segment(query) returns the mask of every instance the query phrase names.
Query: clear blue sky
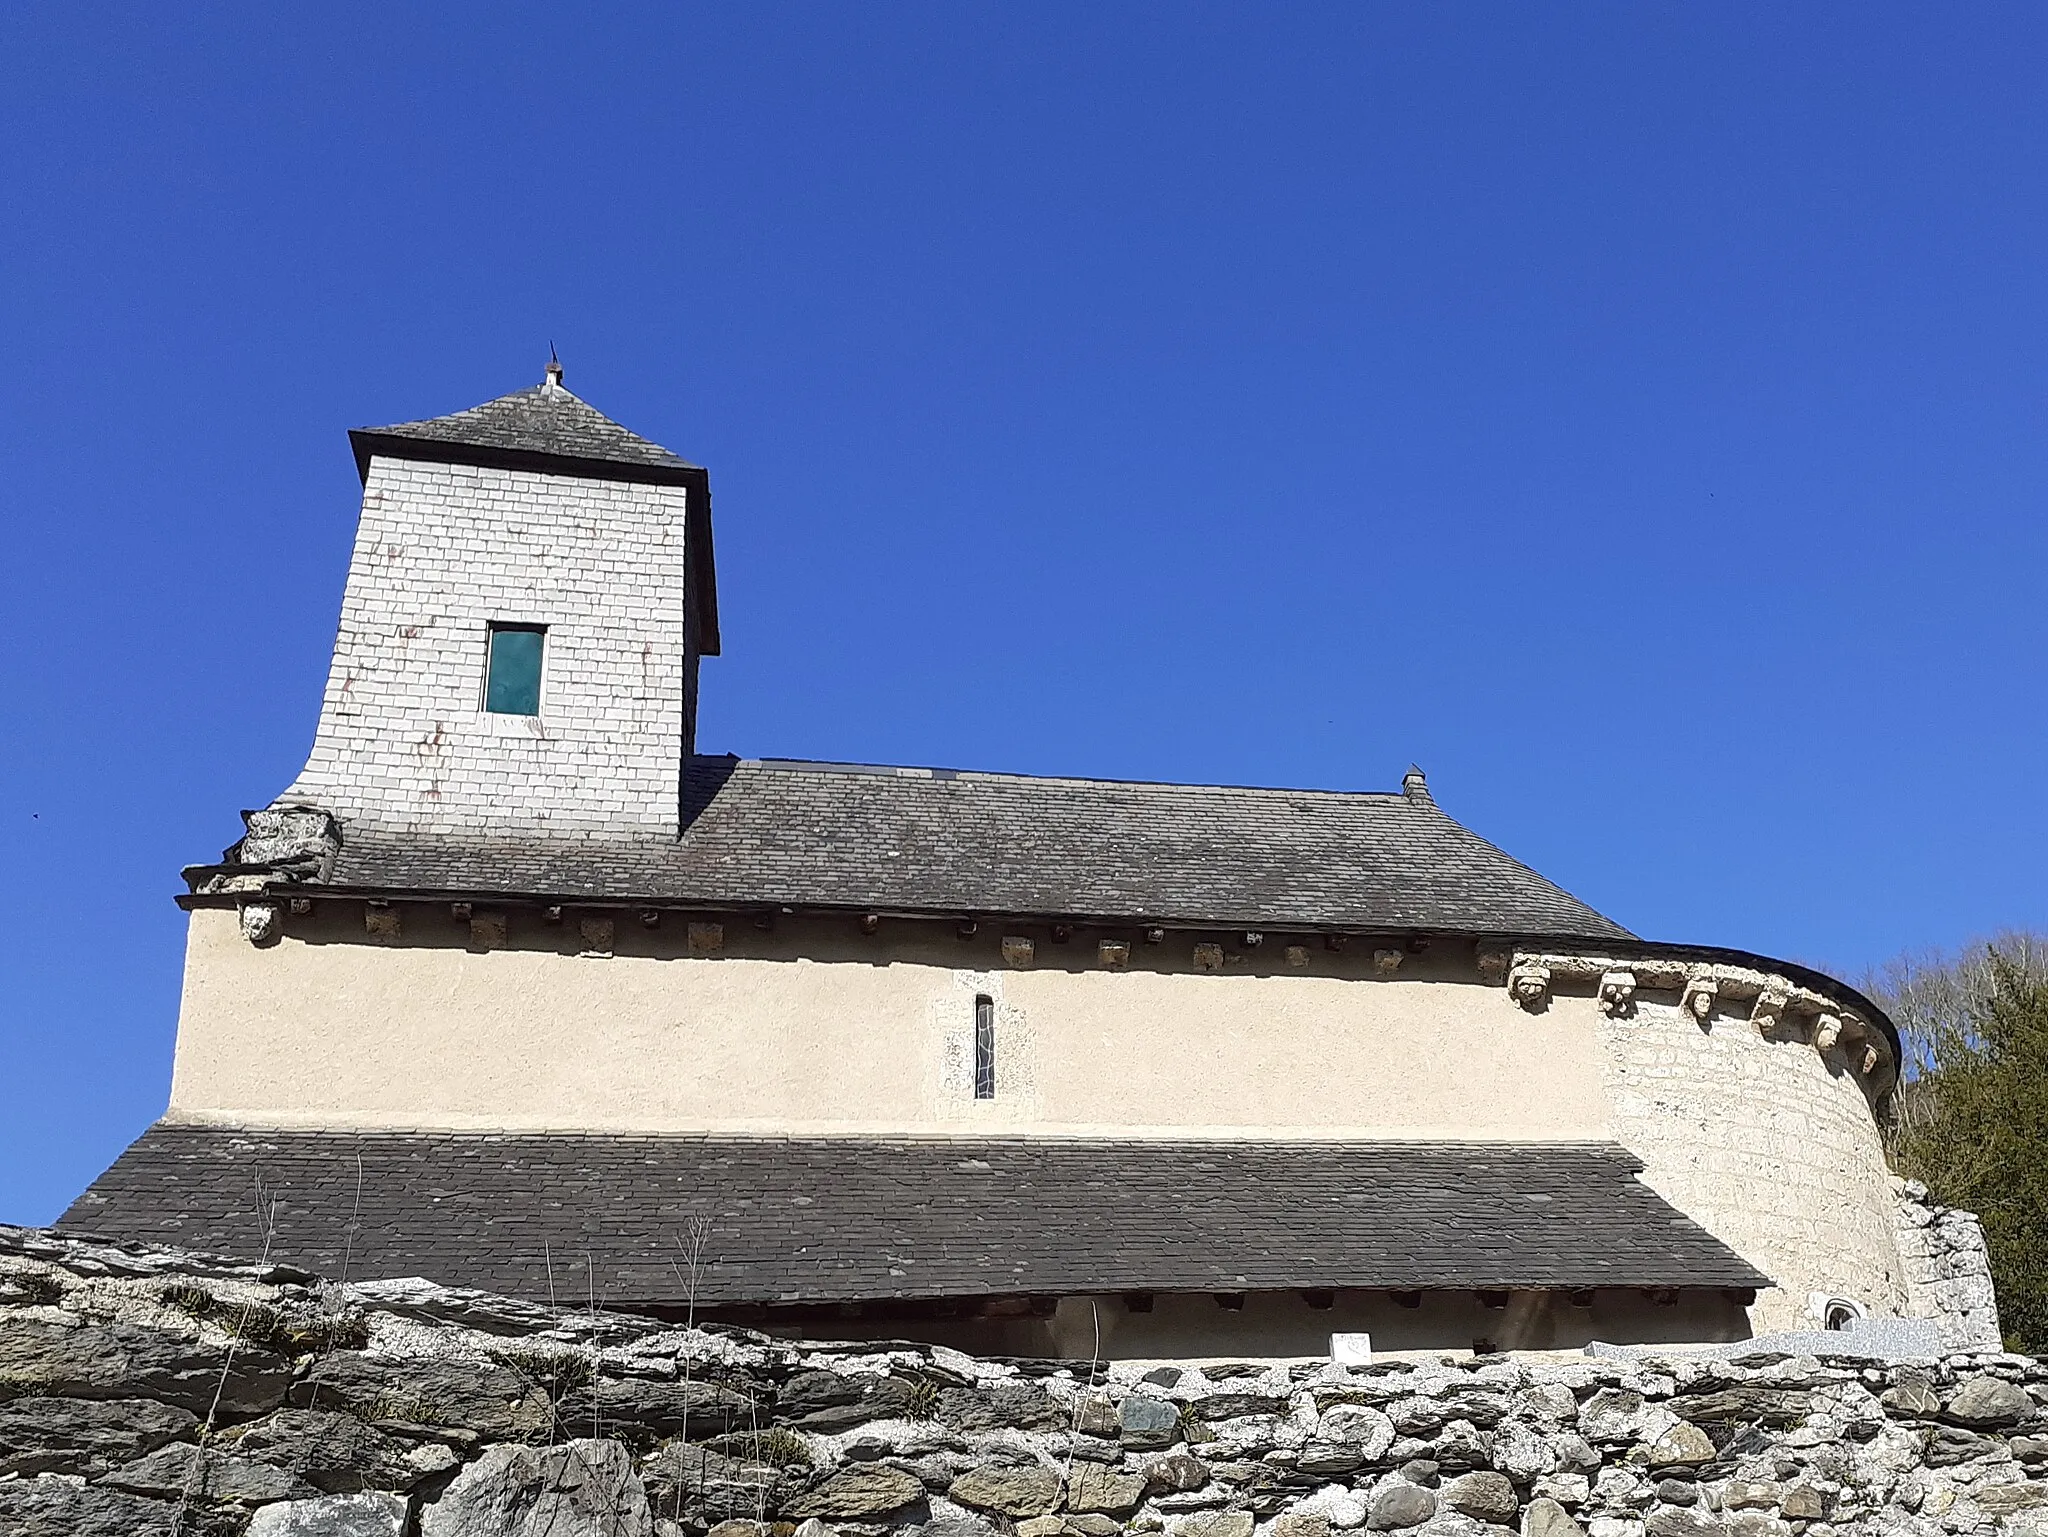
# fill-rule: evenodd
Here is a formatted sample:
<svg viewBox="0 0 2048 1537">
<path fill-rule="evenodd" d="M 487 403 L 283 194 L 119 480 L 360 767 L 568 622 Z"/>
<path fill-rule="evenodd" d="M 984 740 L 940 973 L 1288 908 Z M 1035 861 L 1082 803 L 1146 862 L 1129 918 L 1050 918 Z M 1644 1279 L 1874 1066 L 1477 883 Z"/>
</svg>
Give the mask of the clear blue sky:
<svg viewBox="0 0 2048 1537">
<path fill-rule="evenodd" d="M 344 429 L 454 410 L 537 381 L 551 340 L 586 399 L 713 472 L 725 651 L 704 676 L 707 749 L 1103 776 L 1388 788 L 1417 760 L 1448 811 L 1644 935 L 1744 946 L 1855 973 L 1897 950 L 2048 919 L 2043 682 L 2048 462 L 2048 10 L 2026 5 L 864 5 L 860 6 L 9 7 L 0 19 L 0 509 L 0 1219 L 48 1220 L 165 1105 L 180 972 L 179 866 L 212 858 L 294 773 L 312 732 L 359 496 Z"/>
</svg>

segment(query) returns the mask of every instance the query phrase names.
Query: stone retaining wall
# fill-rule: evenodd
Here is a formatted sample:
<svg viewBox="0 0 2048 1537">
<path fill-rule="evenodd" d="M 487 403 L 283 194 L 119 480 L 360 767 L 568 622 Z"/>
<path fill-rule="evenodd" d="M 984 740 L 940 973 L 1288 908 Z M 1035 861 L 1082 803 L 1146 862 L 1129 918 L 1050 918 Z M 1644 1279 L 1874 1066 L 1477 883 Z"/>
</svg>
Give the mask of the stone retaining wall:
<svg viewBox="0 0 2048 1537">
<path fill-rule="evenodd" d="M 1932 1203 L 1925 1184 L 1894 1178 L 1895 1228 L 1907 1295 L 1906 1316 L 1934 1320 L 1945 1344 L 1956 1349 L 1996 1348 L 2002 1338 L 1987 1246 L 1978 1215 Z"/>
<path fill-rule="evenodd" d="M 1159 1367 L 975 1359 L 940 1347 L 824 1346 L 525 1303 L 406 1280 L 334 1285 L 301 1273 L 0 1228 L 0 1537 L 701 1537 L 1120 1537 L 1328 1537 L 1334 1531 L 1477 1537 L 1827 1537 L 1862 1532 L 2048 1535 L 2048 1364 L 1990 1352 L 1894 1364 L 1763 1354 L 1727 1360 L 1615 1360 L 1559 1355 L 1411 1359 L 1346 1369 L 1315 1361 Z"/>
</svg>

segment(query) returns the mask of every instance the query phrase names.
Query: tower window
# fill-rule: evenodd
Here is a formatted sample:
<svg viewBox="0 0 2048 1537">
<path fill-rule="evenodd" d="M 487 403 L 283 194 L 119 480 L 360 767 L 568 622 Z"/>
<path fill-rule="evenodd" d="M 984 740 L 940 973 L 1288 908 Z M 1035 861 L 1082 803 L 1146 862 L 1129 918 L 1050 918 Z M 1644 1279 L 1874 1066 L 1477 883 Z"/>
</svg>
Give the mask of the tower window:
<svg viewBox="0 0 2048 1537">
<path fill-rule="evenodd" d="M 995 1093 L 995 1017 L 992 997 L 983 995 L 976 997 L 974 1015 L 974 1096 L 977 1100 L 994 1099 Z"/>
<path fill-rule="evenodd" d="M 484 707 L 487 712 L 530 716 L 539 715 L 545 633 L 545 626 L 495 623 L 490 626 Z"/>
</svg>

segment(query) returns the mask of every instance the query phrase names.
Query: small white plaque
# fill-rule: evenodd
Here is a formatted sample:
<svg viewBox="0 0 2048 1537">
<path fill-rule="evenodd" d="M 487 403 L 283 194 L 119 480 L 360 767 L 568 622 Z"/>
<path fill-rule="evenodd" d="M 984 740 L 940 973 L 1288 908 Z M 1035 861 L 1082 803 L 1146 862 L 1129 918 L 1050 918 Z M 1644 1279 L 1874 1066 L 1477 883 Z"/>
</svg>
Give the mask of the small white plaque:
<svg viewBox="0 0 2048 1537">
<path fill-rule="evenodd" d="M 1333 1364 L 1344 1367 L 1363 1366 L 1372 1364 L 1371 1335 L 1365 1332 L 1333 1333 L 1330 1338 L 1330 1354 Z"/>
</svg>

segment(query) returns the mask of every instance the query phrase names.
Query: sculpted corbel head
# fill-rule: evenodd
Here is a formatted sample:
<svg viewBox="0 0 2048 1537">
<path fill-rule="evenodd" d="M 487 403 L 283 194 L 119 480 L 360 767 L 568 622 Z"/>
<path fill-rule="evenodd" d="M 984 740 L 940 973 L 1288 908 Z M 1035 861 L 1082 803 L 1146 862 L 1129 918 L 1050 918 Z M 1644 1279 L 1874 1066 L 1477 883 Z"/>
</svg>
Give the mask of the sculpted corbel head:
<svg viewBox="0 0 2048 1537">
<path fill-rule="evenodd" d="M 1759 992 L 1753 1005 L 1751 1019 L 1760 1034 L 1776 1028 L 1790 1000 L 1789 990 L 1774 986 L 1767 986 Z"/>
<path fill-rule="evenodd" d="M 273 902 L 248 902 L 240 907 L 240 927 L 243 937 L 252 944 L 261 946 L 278 939 L 281 928 L 280 906 Z"/>
<path fill-rule="evenodd" d="M 1524 1008 L 1533 1011 L 1545 1006 L 1550 986 L 1551 972 L 1549 967 L 1532 962 L 1524 962 L 1514 967 L 1508 979 L 1509 992 L 1514 1001 Z"/>
<path fill-rule="evenodd" d="M 1682 1005 L 1700 1024 L 1705 1025 L 1711 1018 L 1720 991 L 1718 982 L 1711 974 L 1699 973 L 1688 978 L 1684 986 Z"/>
<path fill-rule="evenodd" d="M 1633 1012 L 1637 978 L 1633 972 L 1625 969 L 1614 969 L 1603 973 L 1598 986 L 1598 997 L 1601 1009 L 1610 1017 L 1623 1017 Z"/>
</svg>

